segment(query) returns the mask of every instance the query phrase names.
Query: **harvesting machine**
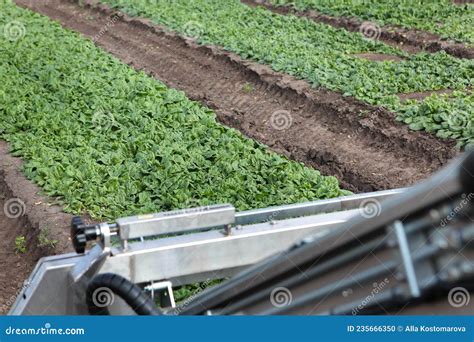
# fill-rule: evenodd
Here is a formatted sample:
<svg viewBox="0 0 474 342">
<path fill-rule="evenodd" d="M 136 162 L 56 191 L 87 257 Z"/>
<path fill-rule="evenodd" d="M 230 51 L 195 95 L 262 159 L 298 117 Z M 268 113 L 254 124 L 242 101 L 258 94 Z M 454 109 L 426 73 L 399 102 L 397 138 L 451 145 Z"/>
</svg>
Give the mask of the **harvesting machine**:
<svg viewBox="0 0 474 342">
<path fill-rule="evenodd" d="M 10 311 L 12 315 L 117 314 L 189 315 L 334 314 L 474 314 L 474 308 L 474 259 L 474 151 L 465 154 L 430 179 L 410 188 L 376 192 L 318 201 L 238 212 L 229 204 L 121 218 L 112 223 L 85 225 L 80 218 L 73 218 L 71 235 L 76 253 L 46 257 L 39 261 Z M 173 287 L 200 283 L 196 293 L 179 303 L 174 302 Z M 204 288 L 213 279 L 223 279 L 219 285 Z"/>
</svg>

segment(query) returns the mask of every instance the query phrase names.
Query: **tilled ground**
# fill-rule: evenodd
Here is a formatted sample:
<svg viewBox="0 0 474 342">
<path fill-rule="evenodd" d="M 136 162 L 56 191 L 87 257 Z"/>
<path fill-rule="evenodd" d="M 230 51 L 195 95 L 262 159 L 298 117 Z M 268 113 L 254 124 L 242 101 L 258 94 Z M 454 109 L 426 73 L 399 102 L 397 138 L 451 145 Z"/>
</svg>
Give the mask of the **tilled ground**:
<svg viewBox="0 0 474 342">
<path fill-rule="evenodd" d="M 104 5 L 95 5 L 96 1 L 82 1 L 83 5 L 78 7 L 77 1 L 53 0 L 43 1 L 17 0 L 18 4 L 32 9 L 59 21 L 65 27 L 72 29 L 92 38 L 100 46 L 136 69 L 142 69 L 170 86 L 182 90 L 191 98 L 202 102 L 215 110 L 220 121 L 267 145 L 272 149 L 320 170 L 327 175 L 335 175 L 346 189 L 359 192 L 403 187 L 425 178 L 444 164 L 456 154 L 453 141 L 441 141 L 429 134 L 411 131 L 406 126 L 395 121 L 393 113 L 364 104 L 331 91 L 312 89 L 308 83 L 283 74 L 272 71 L 269 67 L 241 59 L 236 55 L 211 46 L 199 46 L 193 41 L 169 32 L 147 20 L 131 18 Z"/>
<path fill-rule="evenodd" d="M 27 241 L 25 244 L 25 249 L 32 245 L 31 242 L 32 237 L 28 236 L 29 232 L 28 227 L 24 219 L 6 215 L 3 208 L 13 202 L 7 200 L 5 194 L 0 193 L 0 267 L 1 271 L 0 276 L 0 314 L 6 314 L 9 308 L 13 303 L 18 293 L 21 289 L 24 281 L 32 270 L 37 258 L 35 253 L 30 250 L 23 254 L 16 251 L 15 238 L 23 235 Z"/>
<path fill-rule="evenodd" d="M 465 44 L 446 40 L 441 38 L 437 35 L 429 32 L 418 30 L 405 28 L 391 25 L 381 27 L 375 26 L 368 27 L 371 38 L 379 39 L 388 44 L 399 48 L 409 53 L 416 53 L 425 50 L 431 52 L 435 52 L 443 50 L 456 57 L 472 59 L 474 56 L 474 49 Z M 240 0 L 244 3 L 251 6 L 263 6 L 279 14 L 286 14 L 291 13 L 295 15 L 308 18 L 314 21 L 323 23 L 350 31 L 359 32 L 364 22 L 356 18 L 340 17 L 326 15 L 313 10 L 300 11 L 288 6 L 275 6 L 264 0 Z"/>
<path fill-rule="evenodd" d="M 51 200 L 39 194 L 39 188 L 29 181 L 21 172 L 21 160 L 11 157 L 8 153 L 8 145 L 0 140 L 0 314 L 6 314 L 24 285 L 24 281 L 28 278 L 38 260 L 43 256 L 71 251 L 69 239 L 69 231 L 68 227 L 72 216 L 63 213 L 60 206 L 52 204 Z M 15 243 L 16 237 L 25 237 L 25 243 Z M 38 238 L 40 230 L 44 230 L 42 238 Z"/>
<path fill-rule="evenodd" d="M 393 113 L 363 104 L 334 92 L 312 89 L 307 82 L 273 71 L 266 66 L 244 60 L 233 54 L 212 46 L 198 46 L 194 41 L 183 38 L 145 20 L 133 19 L 103 6 L 77 5 L 77 1 L 55 0 L 34 1 L 30 0 L 17 0 L 18 4 L 32 9 L 59 21 L 65 26 L 94 39 L 97 44 L 136 69 L 141 69 L 170 86 L 184 91 L 191 98 L 202 102 L 215 110 L 220 121 L 267 145 L 272 149 L 320 170 L 326 175 L 335 175 L 346 189 L 358 192 L 403 187 L 425 178 L 457 154 L 454 141 L 441 141 L 428 134 L 410 131 L 406 126 L 395 122 Z M 39 195 L 39 189 L 21 174 L 21 161 L 8 155 L 8 145 L 0 141 L 0 289 L 0 308 L 4 314 L 22 287 L 23 282 L 41 256 L 69 251 L 70 247 L 68 228 L 71 218 L 49 199 Z M 17 218 L 6 217 L 3 207 L 10 199 L 20 199 L 24 204 L 24 213 Z M 51 239 L 58 240 L 54 248 L 39 247 L 38 232 L 46 227 Z M 27 252 L 23 255 L 15 250 L 16 236 L 25 236 Z"/>
</svg>

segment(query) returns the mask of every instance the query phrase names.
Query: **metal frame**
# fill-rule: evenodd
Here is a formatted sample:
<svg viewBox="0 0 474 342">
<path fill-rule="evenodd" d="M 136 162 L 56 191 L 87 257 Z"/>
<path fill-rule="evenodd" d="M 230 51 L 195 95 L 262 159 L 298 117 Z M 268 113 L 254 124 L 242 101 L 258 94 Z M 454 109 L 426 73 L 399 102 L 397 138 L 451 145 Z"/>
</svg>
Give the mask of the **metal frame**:
<svg viewBox="0 0 474 342">
<path fill-rule="evenodd" d="M 107 224 L 106 236 L 110 238 L 110 227 L 118 226 L 118 234 L 122 242 L 137 238 L 142 239 L 125 243 L 120 247 L 109 247 L 109 241 L 98 244 L 83 255 L 69 254 L 44 258 L 40 260 L 9 313 L 13 315 L 27 314 L 42 315 L 87 314 L 84 297 L 86 283 L 95 274 L 109 272 L 117 273 L 144 287 L 158 281 L 169 281 L 174 286 L 232 276 L 243 269 L 281 252 L 309 236 L 324 236 L 334 229 L 343 225 L 359 214 L 361 205 L 368 199 L 379 201 L 402 193 L 405 189 L 398 189 L 292 205 L 287 205 L 235 213 L 232 206 L 224 205 L 121 219 L 114 225 Z M 128 309 L 119 301 L 110 311 L 115 314 L 130 314 Z M 170 233 L 182 234 L 153 240 L 143 240 L 143 236 L 157 236 Z"/>
<path fill-rule="evenodd" d="M 373 281 L 390 278 L 390 284 L 396 286 L 388 291 L 364 308 L 365 312 L 376 312 L 381 309 L 380 304 L 389 307 L 400 304 L 404 305 L 409 300 L 420 305 L 419 301 L 444 292 L 446 287 L 463 284 L 471 292 L 474 288 L 474 228 L 472 224 L 473 204 L 460 205 L 467 193 L 474 193 L 474 151 L 456 160 L 448 167 L 426 181 L 393 198 L 380 203 L 379 213 L 371 217 L 356 215 L 347 223 L 318 238 L 308 239 L 304 243 L 281 254 L 247 269 L 232 279 L 193 299 L 181 312 L 186 315 L 207 314 L 328 314 L 332 313 L 347 314 L 348 300 L 339 295 L 346 287 L 372 289 Z M 292 299 L 288 305 L 274 305 L 271 300 L 272 289 L 291 289 Z M 448 225 L 442 220 L 456 213 Z M 356 304 L 363 302 L 364 297 L 362 292 L 360 299 Z M 438 241 L 431 241 L 434 236 L 438 237 Z"/>
</svg>

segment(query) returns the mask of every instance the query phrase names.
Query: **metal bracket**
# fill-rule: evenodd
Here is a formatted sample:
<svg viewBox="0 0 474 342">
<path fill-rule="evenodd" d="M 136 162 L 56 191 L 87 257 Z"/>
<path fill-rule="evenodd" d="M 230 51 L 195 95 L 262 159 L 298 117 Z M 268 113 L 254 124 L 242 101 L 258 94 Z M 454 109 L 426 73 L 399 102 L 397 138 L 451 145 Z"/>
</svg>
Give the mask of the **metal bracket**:
<svg viewBox="0 0 474 342">
<path fill-rule="evenodd" d="M 235 223 L 235 208 L 231 205 L 226 204 L 222 205 L 217 205 L 165 212 L 153 214 L 123 218 L 117 220 L 117 225 L 119 228 L 119 235 L 122 240 L 126 240 L 150 236 L 180 233 L 202 229 L 228 225 Z"/>
<path fill-rule="evenodd" d="M 308 236 L 321 236 L 347 223 L 359 210 L 361 202 L 368 198 L 382 199 L 396 195 L 404 190 L 394 190 L 367 194 L 245 211 L 236 213 L 232 206 L 222 205 L 180 210 L 164 213 L 133 217 L 105 225 L 95 224 L 87 227 L 81 222 L 76 222 L 76 226 L 84 226 L 81 232 L 84 241 L 101 241 L 83 254 L 71 254 L 44 258 L 30 278 L 31 285 L 23 290 L 11 310 L 10 314 L 37 313 L 56 315 L 65 314 L 87 314 L 84 298 L 87 281 L 97 273 L 116 273 L 137 284 L 150 284 L 151 280 L 170 280 L 176 287 L 213 278 L 222 278 L 234 276 L 244 268 L 285 250 L 295 243 Z M 108 235 L 121 237 L 118 231 L 127 224 L 133 234 L 123 236 L 131 239 L 121 239 L 123 248 L 107 248 L 110 240 Z M 175 305 L 170 283 L 164 290 L 155 290 L 163 305 Z M 118 301 L 111 312 L 131 314 L 127 307 Z M 142 239 L 147 236 L 155 236 L 166 235 L 159 239 Z"/>
<path fill-rule="evenodd" d="M 69 286 L 72 288 L 72 298 L 69 298 L 71 305 L 75 306 L 80 314 L 87 314 L 87 310 L 84 299 L 88 281 L 97 274 L 109 255 L 108 251 L 101 248 L 101 246 L 97 245 L 86 253 L 83 258 L 72 267 L 68 273 Z"/>
<path fill-rule="evenodd" d="M 416 298 L 420 296 L 420 290 L 415 271 L 413 261 L 410 250 L 405 230 L 402 222 L 398 220 L 393 223 L 393 224 L 398 242 L 398 244 L 403 263 L 404 268 L 411 293 L 412 296 Z"/>
<path fill-rule="evenodd" d="M 160 303 L 163 308 L 170 308 L 168 307 L 175 308 L 176 306 L 172 286 L 172 282 L 168 281 L 155 282 L 151 281 L 151 284 L 145 287 L 145 291 L 151 292 L 152 299 L 156 298 L 155 297 L 155 291 L 158 291 L 160 296 Z"/>
<path fill-rule="evenodd" d="M 104 250 L 109 250 L 111 246 L 111 232 L 110 227 L 108 223 L 105 222 L 100 224 L 101 240 Z"/>
</svg>

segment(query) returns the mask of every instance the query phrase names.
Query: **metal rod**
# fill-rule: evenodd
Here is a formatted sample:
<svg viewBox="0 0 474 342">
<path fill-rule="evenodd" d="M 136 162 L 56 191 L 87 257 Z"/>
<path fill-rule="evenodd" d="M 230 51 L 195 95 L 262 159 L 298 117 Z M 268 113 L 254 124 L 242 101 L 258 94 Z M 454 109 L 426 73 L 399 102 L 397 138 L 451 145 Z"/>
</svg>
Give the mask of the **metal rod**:
<svg viewBox="0 0 474 342">
<path fill-rule="evenodd" d="M 335 257 L 312 268 L 309 271 L 305 272 L 306 276 L 305 278 L 298 276 L 294 276 L 277 285 L 286 288 L 291 288 L 305 282 L 310 278 L 315 278 L 331 270 L 343 265 L 348 262 L 358 258 L 370 252 L 373 252 L 380 248 L 383 248 L 384 244 L 383 241 L 386 238 L 373 241 L 362 246 L 361 247 Z M 265 289 L 238 301 L 237 303 L 229 305 L 222 310 L 222 314 L 228 314 L 239 310 L 247 306 L 255 303 L 269 296 L 273 288 L 269 287 Z"/>
<path fill-rule="evenodd" d="M 406 273 L 407 279 L 410 289 L 411 293 L 413 297 L 420 297 L 420 291 L 414 267 L 413 262 L 404 227 L 401 221 L 396 220 L 393 225 L 397 238 L 403 262 L 404 269 Z"/>
<path fill-rule="evenodd" d="M 264 315 L 270 315 L 283 314 L 297 307 L 303 306 L 310 302 L 320 299 L 334 292 L 350 287 L 359 283 L 366 282 L 384 274 L 388 271 L 395 270 L 398 266 L 398 261 L 390 261 L 385 264 L 362 272 L 348 280 L 344 280 L 335 285 L 334 284 L 330 284 L 324 287 L 309 293 L 294 301 L 291 305 L 281 308 L 273 308 L 262 313 Z M 429 245 L 416 254 L 413 259 L 419 261 L 426 259 L 433 256 L 441 250 L 438 246 Z"/>
</svg>

